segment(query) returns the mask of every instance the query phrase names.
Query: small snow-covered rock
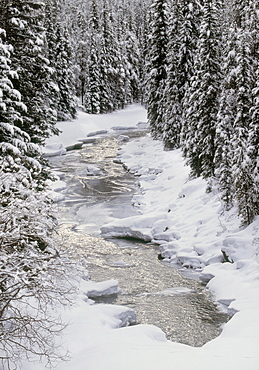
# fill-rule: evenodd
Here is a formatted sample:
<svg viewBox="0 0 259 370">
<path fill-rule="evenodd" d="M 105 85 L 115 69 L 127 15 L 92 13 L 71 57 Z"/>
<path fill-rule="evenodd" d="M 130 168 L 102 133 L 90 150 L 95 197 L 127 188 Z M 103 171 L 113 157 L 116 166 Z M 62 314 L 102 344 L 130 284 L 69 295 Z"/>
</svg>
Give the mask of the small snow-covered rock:
<svg viewBox="0 0 259 370">
<path fill-rule="evenodd" d="M 214 279 L 214 275 L 210 273 L 202 272 L 201 272 L 199 276 L 199 278 L 203 284 L 207 284 L 213 277 Z"/>
<path fill-rule="evenodd" d="M 94 143 L 97 141 L 97 138 L 93 138 L 92 137 L 88 138 L 84 138 L 79 140 L 81 142 L 85 144 L 89 144 Z"/>
<path fill-rule="evenodd" d="M 55 181 L 50 183 L 50 187 L 53 191 L 58 192 L 66 188 L 67 186 L 66 182 L 59 180 L 57 181 Z"/>
<path fill-rule="evenodd" d="M 181 234 L 178 232 L 173 230 L 169 230 L 162 233 L 160 233 L 153 235 L 153 240 L 156 241 L 167 241 L 169 242 L 175 239 L 175 240 L 179 240 L 181 238 Z"/>
<path fill-rule="evenodd" d="M 100 135 L 105 134 L 109 131 L 105 130 L 99 130 L 92 132 L 88 133 L 87 137 L 90 137 Z"/>
<path fill-rule="evenodd" d="M 199 256 L 194 251 L 191 253 L 182 253 L 182 252 L 177 254 L 177 260 L 184 266 L 182 267 L 194 268 L 198 268 L 203 267 L 203 264 L 201 262 L 200 256 Z"/>
<path fill-rule="evenodd" d="M 122 164 L 122 162 L 120 158 L 121 157 L 117 157 L 113 159 L 113 162 L 118 164 Z"/>
<path fill-rule="evenodd" d="M 56 203 L 64 200 L 65 199 L 65 195 L 59 193 L 55 191 L 48 191 L 48 196 L 52 201 Z"/>
<path fill-rule="evenodd" d="M 133 324 L 136 324 L 137 320 L 135 311 L 133 309 L 127 308 L 127 310 L 121 312 L 120 314 L 116 315 L 115 314 L 115 318 L 119 319 L 121 323 L 120 323 L 119 327 L 126 327 Z"/>
<path fill-rule="evenodd" d="M 170 258 L 176 254 L 179 249 L 180 248 L 178 244 L 171 242 L 170 243 L 162 244 L 159 247 L 160 254 L 162 258 Z"/>
<path fill-rule="evenodd" d="M 48 145 L 47 145 L 43 148 L 44 156 L 47 157 L 58 156 L 66 154 L 66 150 L 63 144 L 50 144 Z"/>
<path fill-rule="evenodd" d="M 88 281 L 84 282 L 84 287 L 82 288 L 86 289 L 86 294 L 88 298 L 93 298 L 97 297 L 106 296 L 117 294 L 119 294 L 121 291 L 118 285 L 118 281 L 114 280 L 107 280 L 109 281 L 96 282 L 92 281 Z"/>
<path fill-rule="evenodd" d="M 150 125 L 146 122 L 138 122 L 137 126 L 138 126 L 139 129 L 147 129 L 149 126 Z"/>
<path fill-rule="evenodd" d="M 232 235 L 228 235 L 223 241 L 222 253 L 223 252 L 225 252 L 226 256 L 232 261 L 238 261 L 239 259 L 243 259 L 252 258 L 255 254 L 255 249 L 251 248 L 251 243 L 252 245 L 251 239 L 246 236 L 246 237 Z"/>
<path fill-rule="evenodd" d="M 125 131 L 132 130 L 136 130 L 136 127 L 119 126 L 118 126 L 114 126 L 110 128 L 115 131 Z"/>
<path fill-rule="evenodd" d="M 122 142 L 128 142 L 129 141 L 129 137 L 125 135 L 120 135 L 119 137 L 119 141 Z"/>
<path fill-rule="evenodd" d="M 129 217 L 122 219 L 116 219 L 115 221 L 105 225 L 101 227 L 102 234 L 106 237 L 128 237 L 143 240 L 148 242 L 152 240 L 151 230 L 155 222 L 162 218 L 166 218 L 166 214 L 156 214 L 154 215 L 150 215 L 146 216 L 140 215 Z"/>
<path fill-rule="evenodd" d="M 150 229 L 144 228 L 137 230 L 130 227 L 115 225 L 117 226 L 108 227 L 110 226 L 105 226 L 101 227 L 101 231 L 104 236 L 107 237 L 115 237 L 132 238 L 142 240 L 147 242 L 151 241 Z"/>
<path fill-rule="evenodd" d="M 86 165 L 85 169 L 82 174 L 84 176 L 98 176 L 103 174 L 103 171 L 97 166 L 93 164 L 87 164 L 87 167 Z"/>
<path fill-rule="evenodd" d="M 83 145 L 83 142 L 77 142 L 73 144 L 66 147 L 67 152 L 68 151 L 81 149 Z"/>
</svg>

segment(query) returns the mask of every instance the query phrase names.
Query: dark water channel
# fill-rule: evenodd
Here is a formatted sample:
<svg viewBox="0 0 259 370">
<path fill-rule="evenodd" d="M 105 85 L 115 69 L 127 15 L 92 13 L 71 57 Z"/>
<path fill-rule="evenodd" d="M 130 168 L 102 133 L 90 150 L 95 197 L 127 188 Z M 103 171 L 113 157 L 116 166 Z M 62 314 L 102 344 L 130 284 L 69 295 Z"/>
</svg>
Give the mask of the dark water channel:
<svg viewBox="0 0 259 370">
<path fill-rule="evenodd" d="M 131 175 L 118 163 L 114 163 L 120 143 L 117 137 L 109 137 L 97 140 L 94 144 L 85 145 L 81 150 L 67 152 L 65 156 L 50 158 L 51 168 L 62 173 L 62 178 L 68 186 L 60 192 L 66 197 L 59 204 L 60 233 L 64 240 L 79 257 L 86 258 L 88 271 L 92 280 L 97 281 L 113 279 L 118 280 L 122 293 L 118 295 L 99 299 L 96 303 L 108 303 L 126 305 L 134 309 L 139 323 L 153 324 L 161 328 L 166 334 L 168 339 L 193 346 L 200 346 L 219 335 L 221 331 L 222 324 L 228 320 L 228 316 L 219 311 L 211 299 L 208 291 L 198 281 L 184 277 L 177 268 L 166 265 L 158 260 L 158 253 L 156 245 L 133 240 L 121 239 L 106 240 L 101 237 L 99 229 L 103 224 L 109 222 L 113 216 L 120 218 L 136 214 L 136 210 L 131 205 L 131 197 L 138 191 L 135 185 L 136 178 Z M 135 133 L 130 136 L 144 135 L 142 133 Z"/>
</svg>

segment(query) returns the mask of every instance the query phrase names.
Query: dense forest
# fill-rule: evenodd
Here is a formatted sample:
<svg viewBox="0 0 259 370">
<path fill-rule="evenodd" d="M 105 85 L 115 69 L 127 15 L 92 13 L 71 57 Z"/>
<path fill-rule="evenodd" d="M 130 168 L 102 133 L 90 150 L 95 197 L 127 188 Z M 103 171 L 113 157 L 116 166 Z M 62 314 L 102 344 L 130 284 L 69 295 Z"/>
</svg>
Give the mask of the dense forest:
<svg viewBox="0 0 259 370">
<path fill-rule="evenodd" d="M 50 177 L 47 164 L 40 150 L 46 139 L 57 132 L 56 121 L 75 119 L 77 106 L 91 114 L 105 113 L 124 108 L 128 104 L 139 102 L 146 106 L 153 138 L 164 141 L 165 150 L 180 148 L 191 169 L 190 177 L 202 176 L 208 180 L 208 192 L 218 186 L 227 211 L 237 204 L 242 226 L 248 225 L 259 212 L 259 6 L 258 0 L 43 0 L 0 0 L 0 220 L 0 325 L 1 349 L 0 358 L 3 362 L 14 361 L 25 351 L 49 357 L 54 356 L 50 338 L 60 327 L 53 327 L 54 320 L 42 308 L 42 317 L 38 318 L 38 308 L 62 299 L 69 286 L 55 283 L 68 267 L 53 238 L 56 222 L 45 188 L 46 179 Z M 29 300 L 32 295 L 36 302 L 33 309 Z"/>
</svg>

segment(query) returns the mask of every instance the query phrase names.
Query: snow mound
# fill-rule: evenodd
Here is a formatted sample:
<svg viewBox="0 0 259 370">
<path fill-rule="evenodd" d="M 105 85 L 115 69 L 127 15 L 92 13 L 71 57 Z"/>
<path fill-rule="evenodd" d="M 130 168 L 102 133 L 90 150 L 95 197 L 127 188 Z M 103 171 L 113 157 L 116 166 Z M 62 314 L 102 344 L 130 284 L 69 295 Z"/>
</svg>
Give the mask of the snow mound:
<svg viewBox="0 0 259 370">
<path fill-rule="evenodd" d="M 122 142 L 128 142 L 130 140 L 129 136 L 124 135 L 120 135 L 119 137 L 119 141 Z"/>
<path fill-rule="evenodd" d="M 66 150 L 63 144 L 55 143 L 54 144 L 50 144 L 45 146 L 44 149 L 44 156 L 47 157 L 57 156 L 66 154 Z"/>
<path fill-rule="evenodd" d="M 133 216 L 122 219 L 117 219 L 114 221 L 101 227 L 101 232 L 106 238 L 109 237 L 131 238 L 138 239 L 148 242 L 152 240 L 152 227 L 155 222 L 167 216 L 164 214 L 154 214 L 146 216 L 141 215 Z"/>
<path fill-rule="evenodd" d="M 71 145 L 66 146 L 66 150 L 68 151 L 81 149 L 84 143 L 82 142 L 77 142 Z"/>
<path fill-rule="evenodd" d="M 139 129 L 147 129 L 149 126 L 150 125 L 146 122 L 138 122 L 137 126 L 138 126 Z"/>
<path fill-rule="evenodd" d="M 103 174 L 103 171 L 97 166 L 93 164 L 87 164 L 84 171 L 81 175 L 84 176 L 98 176 Z"/>
<path fill-rule="evenodd" d="M 91 132 L 87 134 L 87 137 L 90 137 L 100 135 L 106 134 L 109 132 L 106 130 L 96 130 L 98 131 Z"/>
<path fill-rule="evenodd" d="M 133 309 L 132 309 L 125 307 L 126 309 L 115 316 L 119 321 L 120 319 L 120 323 L 119 327 L 126 327 L 133 324 L 136 324 L 137 321 L 136 314 Z"/>
<path fill-rule="evenodd" d="M 126 126 L 114 126 L 110 128 L 115 131 L 125 131 L 136 130 L 137 128 L 138 127 Z"/>
<path fill-rule="evenodd" d="M 50 182 L 49 185 L 52 191 L 58 192 L 64 189 L 66 189 L 67 185 L 66 182 L 65 182 L 61 180 L 56 180 L 58 181 Z"/>
<path fill-rule="evenodd" d="M 85 295 L 86 294 L 88 298 L 94 298 L 103 296 L 107 296 L 117 294 L 119 294 L 121 291 L 118 285 L 118 281 L 114 280 L 109 280 L 105 281 L 99 282 L 90 281 L 84 282 L 84 289 L 86 289 Z"/>
<path fill-rule="evenodd" d="M 65 199 L 65 195 L 58 193 L 55 191 L 48 191 L 48 193 L 47 193 L 49 198 L 55 203 L 62 201 Z"/>
</svg>

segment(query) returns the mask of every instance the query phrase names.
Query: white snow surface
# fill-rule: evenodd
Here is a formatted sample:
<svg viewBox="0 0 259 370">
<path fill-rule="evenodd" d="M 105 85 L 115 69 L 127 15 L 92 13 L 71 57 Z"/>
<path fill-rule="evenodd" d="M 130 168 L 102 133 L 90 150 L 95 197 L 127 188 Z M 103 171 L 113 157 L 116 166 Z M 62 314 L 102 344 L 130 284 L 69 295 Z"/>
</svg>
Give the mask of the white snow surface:
<svg viewBox="0 0 259 370">
<path fill-rule="evenodd" d="M 168 341 L 160 329 L 151 325 L 140 325 L 124 327 L 134 321 L 134 314 L 127 307 L 107 305 L 95 305 L 87 296 L 87 292 L 92 291 L 102 294 L 113 289 L 120 291 L 117 282 L 112 281 L 96 283 L 82 280 L 78 292 L 75 305 L 62 313 L 64 320 L 70 322 L 62 339 L 65 347 L 70 351 L 70 360 L 57 365 L 56 370 L 173 370 L 219 370 L 259 370 L 259 272 L 258 265 L 259 235 L 259 216 L 249 227 L 241 229 L 236 208 L 225 213 L 216 186 L 212 186 L 211 192 L 206 192 L 207 186 L 206 181 L 200 178 L 192 180 L 188 178 L 189 170 L 179 150 L 163 151 L 163 144 L 147 136 L 123 144 L 118 157 L 137 178 L 141 193 L 134 197 L 133 204 L 138 207 L 139 215 L 121 220 L 114 220 L 102 228 L 102 233 L 110 235 L 129 235 L 141 238 L 145 236 L 159 244 L 161 253 L 170 263 L 179 263 L 198 270 L 201 278 L 208 286 L 219 304 L 234 315 L 229 322 L 224 325 L 221 335 L 200 348 L 193 348 L 189 346 Z M 138 122 L 146 122 L 146 110 L 139 105 L 133 105 L 121 111 L 105 115 L 93 116 L 80 112 L 78 119 L 71 122 L 61 122 L 58 127 L 64 132 L 58 137 L 51 138 L 48 142 L 48 149 L 52 144 L 55 149 L 60 145 L 66 147 L 86 138 L 89 133 L 107 130 L 106 135 L 112 134 L 112 127 L 119 131 L 122 126 L 129 128 L 137 127 Z M 44 370 L 44 364 L 25 362 L 23 370 Z M 166 290 L 162 294 L 181 294 L 176 290 Z M 223 249 L 231 262 L 223 263 Z"/>
</svg>

